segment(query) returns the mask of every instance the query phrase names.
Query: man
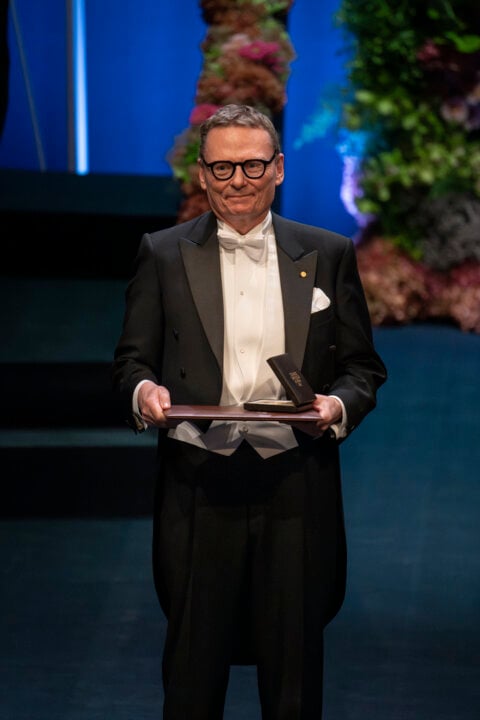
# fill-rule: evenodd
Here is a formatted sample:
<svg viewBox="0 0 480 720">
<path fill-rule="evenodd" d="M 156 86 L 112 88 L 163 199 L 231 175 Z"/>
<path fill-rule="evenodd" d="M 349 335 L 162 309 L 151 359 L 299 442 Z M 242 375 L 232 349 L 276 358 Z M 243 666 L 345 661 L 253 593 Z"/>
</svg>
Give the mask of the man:
<svg viewBox="0 0 480 720">
<path fill-rule="evenodd" d="M 375 405 L 376 390 L 386 379 L 385 367 L 373 347 L 369 316 L 356 266 L 354 248 L 348 239 L 327 231 L 286 220 L 270 211 L 276 188 L 284 179 L 284 158 L 275 129 L 268 118 L 251 107 L 230 105 L 220 109 L 201 126 L 199 177 L 213 211 L 180 225 L 142 238 L 134 277 L 128 288 L 124 328 L 115 353 L 113 380 L 137 429 L 159 426 L 159 468 L 154 515 L 153 563 L 156 588 L 168 622 L 163 664 L 166 720 L 214 720 L 222 718 L 230 665 L 239 662 L 256 664 L 263 720 L 320 720 L 322 703 L 322 630 L 340 609 L 344 594 L 346 557 L 340 481 L 338 445 Z M 200 427 L 187 421 L 169 429 L 165 412 L 173 405 L 240 405 L 251 399 L 283 397 L 281 388 L 265 359 L 287 351 L 317 393 L 314 405 L 319 420 L 306 424 L 262 422 L 235 423 L 218 421 Z"/>
</svg>

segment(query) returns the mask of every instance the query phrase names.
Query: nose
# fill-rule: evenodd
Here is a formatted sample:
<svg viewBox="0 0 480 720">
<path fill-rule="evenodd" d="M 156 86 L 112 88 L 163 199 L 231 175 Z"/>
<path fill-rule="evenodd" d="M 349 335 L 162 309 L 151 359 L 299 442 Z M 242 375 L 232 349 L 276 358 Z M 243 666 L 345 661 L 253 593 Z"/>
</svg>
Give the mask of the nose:
<svg viewBox="0 0 480 720">
<path fill-rule="evenodd" d="M 235 168 L 234 173 L 230 181 L 234 186 L 239 187 L 243 186 L 246 182 L 246 178 L 240 165 L 237 165 Z"/>
</svg>

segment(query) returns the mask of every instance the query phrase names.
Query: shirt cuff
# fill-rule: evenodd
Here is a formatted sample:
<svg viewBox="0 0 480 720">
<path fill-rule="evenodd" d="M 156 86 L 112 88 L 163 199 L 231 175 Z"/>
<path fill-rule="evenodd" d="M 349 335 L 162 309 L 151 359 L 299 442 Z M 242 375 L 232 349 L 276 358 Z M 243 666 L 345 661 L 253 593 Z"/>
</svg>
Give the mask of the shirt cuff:
<svg viewBox="0 0 480 720">
<path fill-rule="evenodd" d="M 342 410 L 342 417 L 340 421 L 331 425 L 331 428 L 335 434 L 336 440 L 341 439 L 347 436 L 347 421 L 348 421 L 346 409 L 343 401 L 338 396 L 334 395 L 329 395 L 329 397 L 333 397 L 340 403 Z"/>
<path fill-rule="evenodd" d="M 138 404 L 138 393 L 141 386 L 150 380 L 144 379 L 137 384 L 134 390 L 132 398 L 132 411 L 136 427 L 136 428 L 140 433 L 148 428 L 148 424 L 144 420 L 141 415 L 140 410 Z"/>
</svg>

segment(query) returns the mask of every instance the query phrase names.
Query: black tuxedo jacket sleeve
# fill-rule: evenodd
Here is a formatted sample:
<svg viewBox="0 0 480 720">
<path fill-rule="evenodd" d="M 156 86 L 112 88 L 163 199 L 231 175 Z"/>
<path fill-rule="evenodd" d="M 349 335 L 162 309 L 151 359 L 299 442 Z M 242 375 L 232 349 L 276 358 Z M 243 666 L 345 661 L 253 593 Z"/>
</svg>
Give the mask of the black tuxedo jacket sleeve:
<svg viewBox="0 0 480 720">
<path fill-rule="evenodd" d="M 207 213 L 186 223 L 143 237 L 137 256 L 135 272 L 126 292 L 126 308 L 122 333 L 116 349 L 113 365 L 113 382 L 123 399 L 126 417 L 132 425 L 131 402 L 135 385 L 144 378 L 168 387 L 173 404 L 219 404 L 222 387 L 223 346 L 223 303 L 216 219 L 213 213 Z M 373 346 L 369 314 L 357 270 L 354 246 L 349 239 L 329 231 L 291 221 L 274 214 L 273 220 L 277 245 L 285 324 L 285 347 L 317 393 L 334 394 L 343 399 L 348 415 L 348 433 L 352 430 L 374 406 L 377 388 L 386 380 L 386 369 Z M 329 308 L 311 314 L 313 287 L 321 288 L 331 301 Z"/>
</svg>

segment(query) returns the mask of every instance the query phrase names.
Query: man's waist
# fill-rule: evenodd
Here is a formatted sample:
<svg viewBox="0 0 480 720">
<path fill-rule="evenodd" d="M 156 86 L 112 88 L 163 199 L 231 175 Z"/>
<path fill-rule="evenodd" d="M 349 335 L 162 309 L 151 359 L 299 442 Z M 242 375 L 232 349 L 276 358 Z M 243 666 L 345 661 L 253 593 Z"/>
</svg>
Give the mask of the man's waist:
<svg viewBox="0 0 480 720">
<path fill-rule="evenodd" d="M 168 434 L 171 438 L 197 446 L 208 451 L 225 455 L 232 455 L 244 440 L 264 458 L 286 451 L 298 445 L 292 428 L 288 425 L 283 423 L 266 421 L 250 421 L 246 422 L 232 421 L 213 421 L 207 430 L 203 431 L 191 422 L 182 422 L 174 429 L 170 430 Z"/>
</svg>

